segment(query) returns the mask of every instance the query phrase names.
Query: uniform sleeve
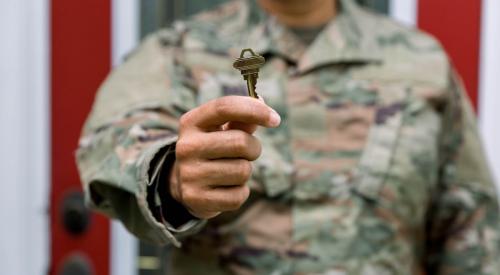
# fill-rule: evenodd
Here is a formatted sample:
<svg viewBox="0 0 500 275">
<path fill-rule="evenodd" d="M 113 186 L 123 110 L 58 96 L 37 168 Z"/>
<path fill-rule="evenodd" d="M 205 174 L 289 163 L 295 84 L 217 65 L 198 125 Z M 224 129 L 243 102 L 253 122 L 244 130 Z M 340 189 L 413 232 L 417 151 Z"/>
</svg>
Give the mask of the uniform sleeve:
<svg viewBox="0 0 500 275">
<path fill-rule="evenodd" d="M 155 34 L 145 40 L 126 62 L 110 74 L 99 90 L 91 112 L 84 127 L 77 151 L 77 162 L 87 204 L 92 208 L 114 218 L 121 220 L 127 229 L 141 239 L 157 244 L 172 243 L 179 247 L 178 234 L 186 234 L 200 226 L 201 222 L 191 220 L 183 225 L 173 228 L 156 209 L 168 209 L 168 205 L 159 206 L 161 203 L 158 185 L 167 185 L 167 181 L 160 183 L 161 169 L 168 169 L 164 160 L 173 154 L 177 138 L 178 116 L 195 106 L 195 93 L 185 85 L 185 75 L 181 66 L 177 66 L 175 59 L 175 47 L 166 46 L 160 35 Z M 170 216 L 177 214 L 168 212 Z"/>
<path fill-rule="evenodd" d="M 443 108 L 443 128 L 440 148 L 441 152 L 440 179 L 428 213 L 426 253 L 428 274 L 500 274 L 499 256 L 500 242 L 499 212 L 495 186 L 486 161 L 476 124 L 476 118 L 467 97 L 462 84 L 456 74 L 452 73 L 450 79 L 448 99 Z"/>
</svg>

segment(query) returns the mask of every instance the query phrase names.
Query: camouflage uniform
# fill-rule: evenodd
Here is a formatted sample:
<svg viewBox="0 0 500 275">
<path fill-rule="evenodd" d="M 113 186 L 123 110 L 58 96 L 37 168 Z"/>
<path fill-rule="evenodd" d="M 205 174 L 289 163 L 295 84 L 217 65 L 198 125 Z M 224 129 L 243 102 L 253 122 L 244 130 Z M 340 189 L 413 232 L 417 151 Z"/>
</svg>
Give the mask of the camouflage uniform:
<svg viewBox="0 0 500 275">
<path fill-rule="evenodd" d="M 173 274 L 499 274 L 499 221 L 494 185 L 485 161 L 473 114 L 461 83 L 442 48 L 435 39 L 417 30 L 405 28 L 387 18 L 362 9 L 349 0 L 340 1 L 337 17 L 327 25 L 312 44 L 307 46 L 289 30 L 264 13 L 250 0 L 237 0 L 149 36 L 124 64 L 114 71 L 101 87 L 91 114 L 84 128 L 77 155 L 79 168 L 89 204 L 107 215 L 120 219 L 129 230 L 140 238 L 159 244 L 173 243 L 176 247 L 169 262 Z M 251 181 L 252 195 L 240 211 L 223 214 L 208 221 L 190 220 L 179 226 L 167 222 L 180 208 L 165 204 L 159 188 L 167 183 L 161 175 L 174 154 L 178 119 L 183 113 L 209 100 L 229 94 L 246 94 L 245 85 L 239 73 L 230 66 L 241 50 L 250 47 L 266 57 L 267 63 L 261 72 L 257 89 L 269 105 L 279 112 L 283 121 L 278 129 L 259 129 L 256 133 L 263 145 L 263 153 L 255 163 Z"/>
</svg>

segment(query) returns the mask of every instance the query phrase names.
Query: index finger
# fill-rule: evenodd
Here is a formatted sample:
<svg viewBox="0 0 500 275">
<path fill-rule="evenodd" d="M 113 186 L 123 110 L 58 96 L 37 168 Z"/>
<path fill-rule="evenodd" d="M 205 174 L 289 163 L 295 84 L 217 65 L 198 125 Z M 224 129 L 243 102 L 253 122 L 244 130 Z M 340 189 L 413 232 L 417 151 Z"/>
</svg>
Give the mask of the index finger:
<svg viewBox="0 0 500 275">
<path fill-rule="evenodd" d="M 245 96 L 226 96 L 208 102 L 190 111 L 189 114 L 186 114 L 191 124 L 204 129 L 210 129 L 218 127 L 228 122 L 240 122 L 250 124 L 254 124 L 266 127 L 277 127 L 280 123 L 281 119 L 278 113 L 264 103 L 257 99 Z"/>
</svg>

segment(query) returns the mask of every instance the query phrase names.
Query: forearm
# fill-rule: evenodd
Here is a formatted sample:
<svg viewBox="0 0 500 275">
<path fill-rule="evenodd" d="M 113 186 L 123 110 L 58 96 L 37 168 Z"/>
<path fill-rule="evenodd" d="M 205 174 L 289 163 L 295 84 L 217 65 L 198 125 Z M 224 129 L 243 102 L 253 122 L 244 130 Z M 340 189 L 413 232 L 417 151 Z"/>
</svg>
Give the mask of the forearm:
<svg viewBox="0 0 500 275">
<path fill-rule="evenodd" d="M 430 274 L 500 274 L 500 267 L 497 259 L 500 255 L 500 215 L 494 181 L 489 170 L 476 125 L 476 118 L 468 100 L 464 89 L 458 77 L 452 73 L 450 79 L 450 92 L 443 114 L 443 124 L 440 155 L 442 160 L 439 182 L 435 191 L 431 207 L 428 211 L 427 242 L 428 269 Z"/>
<path fill-rule="evenodd" d="M 174 128 L 169 128 L 166 121 L 171 119 L 157 112 L 141 111 L 94 131 L 82 137 L 77 154 L 78 164 L 88 203 L 91 207 L 108 215 L 120 219 L 129 230 L 140 238 L 152 242 L 162 244 L 172 242 L 179 246 L 178 241 L 173 237 L 177 232 L 168 231 L 168 223 L 164 223 L 153 211 L 147 197 L 155 196 L 151 189 L 157 179 L 153 173 L 157 169 L 155 160 L 159 158 L 178 139 Z"/>
</svg>

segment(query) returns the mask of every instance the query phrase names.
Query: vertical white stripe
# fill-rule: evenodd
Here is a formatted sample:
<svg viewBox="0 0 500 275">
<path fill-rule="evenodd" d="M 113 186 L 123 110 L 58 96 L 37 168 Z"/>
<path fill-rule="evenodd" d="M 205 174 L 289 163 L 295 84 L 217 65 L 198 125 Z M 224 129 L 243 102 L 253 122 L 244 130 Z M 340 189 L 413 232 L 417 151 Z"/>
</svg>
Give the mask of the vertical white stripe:
<svg viewBox="0 0 500 275">
<path fill-rule="evenodd" d="M 130 52 L 137 45 L 139 37 L 139 0 L 112 0 L 112 62 L 113 66 L 119 65 L 123 60 L 126 54 Z M 137 274 L 138 242 L 123 226 L 120 222 L 112 221 L 111 226 L 111 270 L 110 274 L 115 275 L 133 275 Z"/>
<path fill-rule="evenodd" d="M 1 192 L 0 203 L 0 274 L 45 274 L 48 268 L 50 251 L 49 246 L 48 216 L 49 170 L 50 161 L 49 154 L 49 69 L 48 0 L 18 0 L 16 1 L 0 1 L 0 144 L 0 188 Z"/>
<path fill-rule="evenodd" d="M 418 0 L 391 0 L 389 8 L 390 16 L 398 21 L 399 21 L 410 26 L 416 26 L 417 20 L 417 4 Z"/>
<path fill-rule="evenodd" d="M 123 60 L 125 56 L 129 53 L 137 46 L 139 38 L 140 23 L 139 12 L 140 14 L 139 0 L 112 0 L 112 62 L 114 66 L 119 65 Z"/>
<path fill-rule="evenodd" d="M 482 134 L 485 143 L 485 147 L 492 171 L 497 181 L 497 186 L 500 187 L 498 180 L 500 176 L 500 126 L 499 122 L 500 114 L 500 28 L 500 1 L 496 0 L 483 0 L 482 7 L 482 17 L 480 67 L 479 121 Z"/>
</svg>

